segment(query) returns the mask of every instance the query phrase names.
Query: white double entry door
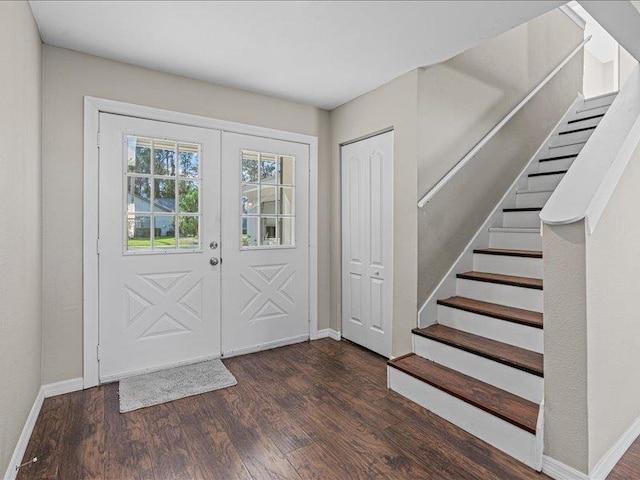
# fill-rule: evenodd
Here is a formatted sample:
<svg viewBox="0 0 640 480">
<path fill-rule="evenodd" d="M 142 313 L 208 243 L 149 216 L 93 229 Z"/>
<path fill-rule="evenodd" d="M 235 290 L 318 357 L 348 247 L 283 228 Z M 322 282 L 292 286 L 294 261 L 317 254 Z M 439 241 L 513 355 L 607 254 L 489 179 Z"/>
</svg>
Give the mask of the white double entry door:
<svg viewBox="0 0 640 480">
<path fill-rule="evenodd" d="M 103 113 L 100 117 L 99 223 L 99 374 L 101 382 L 178 365 L 254 351 L 306 339 L 309 335 L 309 217 L 309 145 Z"/>
</svg>

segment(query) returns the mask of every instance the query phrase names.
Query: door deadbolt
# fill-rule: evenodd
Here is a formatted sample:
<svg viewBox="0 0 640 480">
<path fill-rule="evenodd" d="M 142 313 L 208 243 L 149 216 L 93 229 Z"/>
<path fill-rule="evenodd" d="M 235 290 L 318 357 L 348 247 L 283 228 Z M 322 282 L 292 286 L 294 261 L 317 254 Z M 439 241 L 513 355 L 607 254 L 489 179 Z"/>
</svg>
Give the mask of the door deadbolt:
<svg viewBox="0 0 640 480">
<path fill-rule="evenodd" d="M 213 250 L 217 249 L 219 245 L 217 241 L 212 241 L 209 246 L 211 247 L 209 248 Z"/>
<path fill-rule="evenodd" d="M 215 266 L 219 264 L 219 260 L 218 258 L 212 257 L 209 261 L 210 265 Z"/>
</svg>

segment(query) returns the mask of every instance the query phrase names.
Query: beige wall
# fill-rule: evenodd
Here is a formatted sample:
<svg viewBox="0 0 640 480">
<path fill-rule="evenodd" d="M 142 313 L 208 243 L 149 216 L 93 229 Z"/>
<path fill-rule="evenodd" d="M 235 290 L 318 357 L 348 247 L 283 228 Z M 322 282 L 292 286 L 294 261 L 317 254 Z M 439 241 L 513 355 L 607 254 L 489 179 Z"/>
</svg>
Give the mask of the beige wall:
<svg viewBox="0 0 640 480">
<path fill-rule="evenodd" d="M 586 237 L 586 252 L 588 371 L 589 461 L 589 468 L 593 469 L 597 463 L 640 415 L 640 282 L 637 277 L 640 270 L 640 217 L 637 212 L 640 201 L 640 146 L 635 152 L 592 235 Z"/>
<path fill-rule="evenodd" d="M 555 10 L 482 44 L 442 64 L 421 70 L 419 77 L 419 131 L 418 192 L 421 197 L 451 168 L 532 89 L 582 41 L 583 31 L 562 12 Z M 459 174 L 442 189 L 427 206 L 418 212 L 418 307 L 424 303 L 517 176 L 576 97 L 582 86 L 582 58 L 580 53 L 526 105 Z"/>
<path fill-rule="evenodd" d="M 150 70 L 46 45 L 43 49 L 43 176 L 46 180 L 43 186 L 43 267 L 44 271 L 43 298 L 43 329 L 44 382 L 48 383 L 82 376 L 82 276 L 83 96 L 87 95 L 317 136 L 319 140 L 319 192 L 318 213 L 320 226 L 329 226 L 330 156 L 329 113 L 316 108 Z M 330 228 L 319 228 L 318 263 L 319 329 L 327 328 L 329 324 L 329 282 Z"/>
<path fill-rule="evenodd" d="M 41 41 L 27 2 L 0 2 L 0 169 L 0 222 L 3 232 L 0 256 L 0 364 L 0 474 L 4 474 L 27 417 L 41 385 L 41 287 L 42 283 L 41 252 Z"/>
<path fill-rule="evenodd" d="M 585 234 L 584 221 L 568 225 L 554 226 L 544 225 L 543 234 L 544 310 L 544 332 L 545 420 L 544 453 L 582 472 L 587 472 L 588 460 L 587 369 L 587 356 L 586 293 Z"/>
<path fill-rule="evenodd" d="M 415 295 L 417 250 L 416 213 L 415 203 L 417 199 L 415 176 L 417 155 L 417 71 L 412 71 L 372 91 L 353 100 L 331 112 L 332 150 L 331 229 L 332 233 L 331 284 L 331 310 L 332 326 L 340 330 L 341 314 L 341 204 L 340 144 L 390 127 L 394 127 L 394 206 L 393 210 L 394 262 L 392 353 L 395 357 L 411 350 L 410 330 L 416 325 L 417 312 Z"/>
</svg>

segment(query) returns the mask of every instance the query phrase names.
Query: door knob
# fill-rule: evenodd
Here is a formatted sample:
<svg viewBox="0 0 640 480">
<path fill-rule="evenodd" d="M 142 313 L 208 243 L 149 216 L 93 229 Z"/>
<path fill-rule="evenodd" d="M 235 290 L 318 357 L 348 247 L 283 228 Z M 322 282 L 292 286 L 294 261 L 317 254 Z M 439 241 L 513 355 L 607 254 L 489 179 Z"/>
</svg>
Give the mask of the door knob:
<svg viewBox="0 0 640 480">
<path fill-rule="evenodd" d="M 209 246 L 210 246 L 210 249 L 214 249 L 218 248 L 218 242 L 216 241 L 212 241 Z"/>
<path fill-rule="evenodd" d="M 219 260 L 218 258 L 212 257 L 209 261 L 210 265 L 215 266 L 219 264 Z"/>
</svg>

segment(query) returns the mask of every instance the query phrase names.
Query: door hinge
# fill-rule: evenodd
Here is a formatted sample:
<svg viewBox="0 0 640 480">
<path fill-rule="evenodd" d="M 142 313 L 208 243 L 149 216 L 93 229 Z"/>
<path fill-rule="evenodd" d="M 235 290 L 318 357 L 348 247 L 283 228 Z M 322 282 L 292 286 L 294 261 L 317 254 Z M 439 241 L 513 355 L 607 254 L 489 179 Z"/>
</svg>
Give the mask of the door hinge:
<svg viewBox="0 0 640 480">
<path fill-rule="evenodd" d="M 100 238 L 97 238 L 96 244 L 96 248 L 97 254 L 99 254 L 101 253 L 101 249 Z"/>
<path fill-rule="evenodd" d="M 96 353 L 97 360 L 100 360 L 101 358 L 101 348 L 100 344 L 97 344 Z"/>
<path fill-rule="evenodd" d="M 97 148 L 99 149 L 101 146 L 101 134 L 99 130 L 97 133 Z"/>
</svg>

